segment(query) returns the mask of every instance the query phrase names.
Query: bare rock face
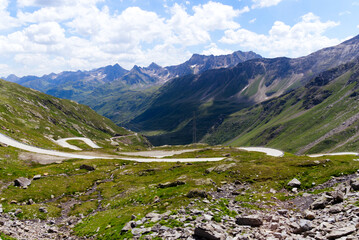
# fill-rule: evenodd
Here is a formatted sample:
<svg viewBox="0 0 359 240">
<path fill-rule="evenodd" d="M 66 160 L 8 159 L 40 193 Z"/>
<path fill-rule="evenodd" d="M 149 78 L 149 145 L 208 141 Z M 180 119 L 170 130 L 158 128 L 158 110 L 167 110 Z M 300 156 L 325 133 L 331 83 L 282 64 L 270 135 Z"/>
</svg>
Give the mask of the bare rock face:
<svg viewBox="0 0 359 240">
<path fill-rule="evenodd" d="M 21 177 L 17 179 L 14 182 L 14 186 L 23 187 L 23 188 L 29 186 L 31 184 L 31 180 L 27 178 Z"/>
</svg>

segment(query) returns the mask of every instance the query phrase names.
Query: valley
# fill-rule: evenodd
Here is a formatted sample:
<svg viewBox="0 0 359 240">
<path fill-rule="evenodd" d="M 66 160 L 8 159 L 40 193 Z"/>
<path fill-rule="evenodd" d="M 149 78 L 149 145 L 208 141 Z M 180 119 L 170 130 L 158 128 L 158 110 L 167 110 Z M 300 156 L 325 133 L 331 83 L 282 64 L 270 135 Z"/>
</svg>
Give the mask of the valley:
<svg viewBox="0 0 359 240">
<path fill-rule="evenodd" d="M 264 58 L 253 52 L 237 52 L 219 56 L 194 54 L 189 60 L 179 65 L 163 67 L 153 63 L 146 67 L 135 66 L 129 71 L 117 64 L 88 71 L 54 73 L 40 77 L 30 76 L 19 78 L 14 75 L 0 81 L 0 237 L 5 240 L 24 239 L 227 239 L 357 239 L 359 233 L 357 229 L 359 198 L 358 124 L 359 40 L 358 36 L 336 46 L 323 49 L 306 56 L 297 58 Z"/>
</svg>

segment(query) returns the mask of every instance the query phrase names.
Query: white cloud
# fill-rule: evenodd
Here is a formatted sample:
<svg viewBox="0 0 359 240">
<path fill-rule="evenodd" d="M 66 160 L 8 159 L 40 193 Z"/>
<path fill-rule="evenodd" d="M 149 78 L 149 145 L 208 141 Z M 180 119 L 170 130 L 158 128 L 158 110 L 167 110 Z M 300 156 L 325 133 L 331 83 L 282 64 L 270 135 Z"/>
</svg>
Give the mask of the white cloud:
<svg viewBox="0 0 359 240">
<path fill-rule="evenodd" d="M 249 23 L 253 23 L 258 19 L 254 18 L 250 20 Z"/>
<path fill-rule="evenodd" d="M 232 50 L 218 48 L 217 44 L 213 43 L 212 43 L 205 48 L 207 49 L 203 51 L 202 54 L 207 55 L 213 55 L 217 56 L 220 55 L 224 55 L 229 54 L 233 52 Z"/>
<path fill-rule="evenodd" d="M 350 15 L 352 13 L 349 11 L 342 11 L 344 12 L 340 12 L 339 15 L 340 16 L 346 15 Z"/>
<path fill-rule="evenodd" d="M 337 39 L 330 39 L 322 34 L 328 29 L 339 25 L 339 23 L 331 21 L 321 22 L 319 17 L 318 17 L 312 13 L 309 13 L 301 17 L 301 21 L 291 27 L 280 21 L 276 21 L 267 35 L 262 34 L 258 34 L 242 28 L 235 30 L 229 30 L 225 31 L 225 35 L 219 42 L 230 44 L 238 44 L 240 47 L 255 51 L 265 56 L 270 57 L 286 56 L 291 57 L 296 57 L 308 54 L 316 50 L 333 45 L 337 44 L 341 41 Z"/>
<path fill-rule="evenodd" d="M 11 17 L 10 14 L 7 9 L 8 8 L 9 0 L 0 0 L 0 18 L 1 16 L 0 25 L 0 30 L 4 30 L 19 26 L 19 24 L 16 18 Z"/>
<path fill-rule="evenodd" d="M 12 60 L 17 66 L 8 64 L 12 73 L 19 75 L 33 74 L 38 75 L 66 70 L 90 69 L 118 62 L 125 68 L 131 68 L 134 64 L 146 65 L 153 61 L 161 65 L 177 64 L 189 58 L 191 54 L 188 47 L 212 43 L 211 32 L 221 30 L 237 29 L 241 26 L 234 19 L 240 15 L 250 10 L 248 6 L 239 10 L 219 2 L 210 1 L 205 4 L 199 4 L 187 10 L 186 5 L 175 4 L 169 8 L 169 17 L 165 18 L 160 16 L 154 12 L 142 10 L 138 7 L 130 7 L 121 12 L 111 12 L 107 6 L 100 8 L 98 4 L 104 0 L 61 0 L 57 1 L 39 0 L 17 0 L 18 9 L 16 22 L 22 29 L 15 29 L 7 35 L 0 35 L 0 54 Z M 8 0 L 0 0 L 0 11 L 6 11 Z M 221 51 L 213 47 L 206 50 L 214 53 Z"/>
<path fill-rule="evenodd" d="M 253 2 L 252 9 L 257 8 L 261 8 L 275 6 L 277 5 L 282 1 L 284 0 L 252 0 L 252 1 Z"/>
</svg>

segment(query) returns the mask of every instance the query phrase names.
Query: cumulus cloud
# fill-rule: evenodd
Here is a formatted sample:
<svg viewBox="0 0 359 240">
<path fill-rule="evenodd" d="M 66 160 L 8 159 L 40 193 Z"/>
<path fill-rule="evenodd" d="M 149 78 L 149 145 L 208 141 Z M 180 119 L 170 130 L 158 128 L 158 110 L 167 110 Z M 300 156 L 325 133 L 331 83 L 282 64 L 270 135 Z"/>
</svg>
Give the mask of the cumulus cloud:
<svg viewBox="0 0 359 240">
<path fill-rule="evenodd" d="M 253 4 L 252 6 L 253 10 L 255 8 L 261 8 L 275 6 L 277 5 L 282 1 L 284 0 L 252 0 Z"/>
<path fill-rule="evenodd" d="M 9 0 L 0 0 L 0 14 L 1 18 L 0 25 L 0 30 L 4 30 L 19 26 L 18 20 L 15 18 L 11 17 L 9 12 L 7 10 L 9 2 Z"/>
<path fill-rule="evenodd" d="M 301 21 L 294 25 L 290 26 L 280 21 L 276 21 L 270 30 L 267 35 L 263 34 L 258 34 L 242 28 L 235 30 L 229 30 L 225 31 L 225 35 L 219 42 L 230 44 L 237 44 L 245 49 L 256 51 L 266 56 L 271 57 L 285 56 L 292 57 L 296 57 L 308 54 L 318 49 L 334 45 L 341 41 L 337 39 L 330 39 L 322 34 L 328 29 L 339 25 L 339 23 L 332 21 L 322 22 L 319 17 L 312 13 L 308 13 L 301 17 Z"/>
<path fill-rule="evenodd" d="M 229 54 L 233 52 L 232 50 L 219 48 L 216 43 L 212 43 L 205 48 L 207 49 L 203 51 L 202 54 L 207 55 L 213 55 L 217 56 L 220 55 L 224 55 Z"/>
<path fill-rule="evenodd" d="M 98 5 L 105 0 L 60 0 L 56 1 L 40 0 L 17 0 L 18 9 L 16 18 L 11 18 L 21 29 L 16 28 L 7 35 L 0 35 L 0 54 L 5 55 L 16 63 L 22 66 L 20 70 L 14 67 L 12 72 L 19 75 L 30 74 L 38 75 L 65 70 L 89 69 L 119 62 L 123 67 L 130 68 L 135 64 L 146 65 L 153 61 L 161 65 L 179 64 L 192 55 L 188 47 L 212 43 L 211 33 L 215 31 L 235 30 L 241 26 L 234 19 L 244 13 L 250 11 L 249 7 L 237 9 L 219 2 L 210 1 L 205 4 L 198 4 L 187 10 L 188 5 L 173 4 L 170 8 L 169 17 L 165 18 L 152 11 L 147 11 L 137 7 L 130 7 L 120 12 L 111 12 L 106 5 Z M 0 12 L 4 11 L 3 16 L 10 16 L 7 12 L 8 0 L 0 0 Z M 220 52 L 213 47 L 206 51 Z"/>
</svg>

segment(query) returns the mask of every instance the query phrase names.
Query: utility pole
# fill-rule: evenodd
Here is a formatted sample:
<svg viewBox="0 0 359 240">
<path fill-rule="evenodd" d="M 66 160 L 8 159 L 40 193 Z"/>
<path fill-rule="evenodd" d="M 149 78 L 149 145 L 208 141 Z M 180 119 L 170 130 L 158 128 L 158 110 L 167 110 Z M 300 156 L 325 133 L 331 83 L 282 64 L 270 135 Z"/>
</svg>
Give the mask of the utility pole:
<svg viewBox="0 0 359 240">
<path fill-rule="evenodd" d="M 193 115 L 193 143 L 196 143 L 197 141 L 197 135 L 196 131 L 197 133 L 196 122 L 196 114 L 194 110 Z"/>
</svg>

